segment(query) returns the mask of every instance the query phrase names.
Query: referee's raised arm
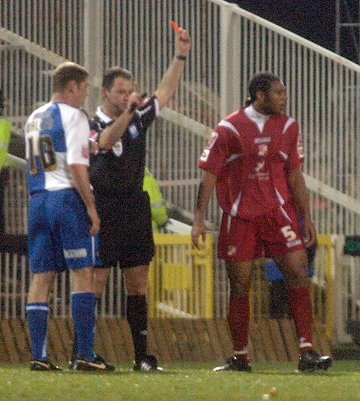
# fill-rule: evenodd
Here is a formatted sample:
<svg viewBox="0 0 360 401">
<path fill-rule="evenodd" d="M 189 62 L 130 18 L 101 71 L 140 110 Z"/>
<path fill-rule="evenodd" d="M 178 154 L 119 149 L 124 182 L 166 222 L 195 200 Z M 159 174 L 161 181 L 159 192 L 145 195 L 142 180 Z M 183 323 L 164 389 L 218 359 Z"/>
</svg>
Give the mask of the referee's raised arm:
<svg viewBox="0 0 360 401">
<path fill-rule="evenodd" d="M 191 46 L 192 41 L 189 35 L 186 30 L 180 28 L 178 32 L 176 32 L 176 39 L 175 54 L 173 59 L 169 67 L 163 76 L 155 92 L 155 94 L 158 100 L 160 109 L 166 106 L 169 101 L 175 92 L 181 78 L 184 68 L 186 59 L 189 53 Z"/>
</svg>

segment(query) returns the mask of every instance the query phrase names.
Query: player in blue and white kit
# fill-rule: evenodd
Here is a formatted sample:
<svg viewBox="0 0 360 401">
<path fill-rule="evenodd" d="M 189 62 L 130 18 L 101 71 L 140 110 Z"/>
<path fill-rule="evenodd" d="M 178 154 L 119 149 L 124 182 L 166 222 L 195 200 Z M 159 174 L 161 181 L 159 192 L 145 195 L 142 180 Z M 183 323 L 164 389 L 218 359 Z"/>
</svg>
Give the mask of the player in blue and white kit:
<svg viewBox="0 0 360 401">
<path fill-rule="evenodd" d="M 57 272 L 69 269 L 71 273 L 72 288 L 71 290 L 72 314 L 78 339 L 78 359 L 74 365 L 75 370 L 108 370 L 108 365 L 93 353 L 95 320 L 95 296 L 93 290 L 93 267 L 96 262 L 97 251 L 94 237 L 98 232 L 100 224 L 88 176 L 89 156 L 89 123 L 86 115 L 79 109 L 88 94 L 88 71 L 75 63 L 65 62 L 55 69 L 53 77 L 53 93 L 51 101 L 34 111 L 26 122 L 25 129 L 28 189 L 30 194 L 29 209 L 29 244 L 30 266 L 32 274 L 28 297 L 27 311 L 32 347 L 32 359 L 29 369 L 39 371 L 61 369 L 49 361 L 46 348 L 49 308 L 48 299 Z"/>
</svg>

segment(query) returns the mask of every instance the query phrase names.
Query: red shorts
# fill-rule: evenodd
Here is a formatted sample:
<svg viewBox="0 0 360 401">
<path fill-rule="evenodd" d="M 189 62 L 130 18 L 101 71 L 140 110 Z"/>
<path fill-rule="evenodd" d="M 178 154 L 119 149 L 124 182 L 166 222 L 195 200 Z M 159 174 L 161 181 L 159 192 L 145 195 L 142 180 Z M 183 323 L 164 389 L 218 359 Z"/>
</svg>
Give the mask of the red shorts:
<svg viewBox="0 0 360 401">
<path fill-rule="evenodd" d="M 272 210 L 268 214 L 259 216 L 251 220 L 245 220 L 237 217 L 233 217 L 226 213 L 223 214 L 218 243 L 218 257 L 225 260 L 234 262 L 252 260 L 264 256 L 273 257 L 304 248 L 302 236 L 297 214 L 291 204 L 287 204 L 282 207 Z"/>
</svg>

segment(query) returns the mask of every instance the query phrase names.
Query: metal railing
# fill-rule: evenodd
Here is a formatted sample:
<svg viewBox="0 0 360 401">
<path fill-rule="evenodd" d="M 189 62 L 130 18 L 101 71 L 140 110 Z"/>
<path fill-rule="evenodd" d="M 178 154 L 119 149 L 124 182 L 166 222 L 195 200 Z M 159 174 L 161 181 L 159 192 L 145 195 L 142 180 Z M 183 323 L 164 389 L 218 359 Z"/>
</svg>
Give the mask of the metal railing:
<svg viewBox="0 0 360 401">
<path fill-rule="evenodd" d="M 360 228 L 359 175 L 360 141 L 356 139 L 360 131 L 360 90 L 360 66 L 341 57 L 238 7 L 220 0 L 107 0 L 70 0 L 66 2 L 55 2 L 48 0 L 9 0 L 0 4 L 0 58 L 1 66 L 0 85 L 10 100 L 8 114 L 15 129 L 20 130 L 27 116 L 33 108 L 49 99 L 51 92 L 50 70 L 64 59 L 70 59 L 88 67 L 92 76 L 90 96 L 87 106 L 90 115 L 101 101 L 99 88 L 103 71 L 111 65 L 120 64 L 133 71 L 141 89 L 152 94 L 173 56 L 173 33 L 168 23 L 169 18 L 175 20 L 192 34 L 194 46 L 186 64 L 184 77 L 176 96 L 149 133 L 147 163 L 159 180 L 167 200 L 183 209 L 191 212 L 194 208 L 197 189 L 201 174 L 196 165 L 209 132 L 223 116 L 242 105 L 247 95 L 247 83 L 257 71 L 270 70 L 282 78 L 289 91 L 288 112 L 298 120 L 304 136 L 306 181 L 310 191 L 312 210 L 318 232 L 322 234 L 357 234 Z M 13 172 L 11 184 L 7 189 L 8 233 L 26 233 L 26 195 L 22 173 Z M 215 307 L 215 314 L 222 317 L 226 312 L 227 282 L 223 264 L 216 263 L 214 278 L 218 303 Z M 217 229 L 220 219 L 220 210 L 212 197 L 206 219 Z"/>
<path fill-rule="evenodd" d="M 227 294 L 223 294 L 220 300 L 224 307 L 224 313 L 218 314 L 219 299 L 215 291 L 213 265 L 213 238 L 209 234 L 202 250 L 193 248 L 190 235 L 168 234 L 155 234 L 156 255 L 150 265 L 148 289 L 148 309 L 150 318 L 209 318 L 226 316 Z M 319 247 L 317 252 L 315 274 L 312 280 L 313 307 L 314 317 L 326 327 L 327 338 L 332 339 L 334 334 L 334 322 L 337 323 L 336 330 L 339 336 L 344 335 L 347 322 L 345 315 L 334 318 L 334 302 L 338 312 L 353 303 L 345 303 L 343 292 L 337 298 L 335 290 L 346 279 L 347 285 L 349 279 L 347 275 L 334 287 L 335 280 L 334 273 L 335 262 L 334 239 L 323 235 L 318 238 Z M 27 257 L 7 252 L 0 253 L 0 285 L 1 291 L 0 318 L 25 318 L 26 308 L 26 299 L 30 276 Z M 113 268 L 104 292 L 98 306 L 98 316 L 115 316 L 126 317 L 126 294 L 123 276 L 120 269 Z M 251 295 L 251 315 L 255 320 L 270 317 L 270 295 L 268 282 L 260 260 L 253 272 Z M 69 276 L 66 271 L 57 276 L 50 299 L 52 317 L 71 317 L 70 290 Z M 352 312 L 359 313 L 356 302 Z M 348 291 L 345 296 L 350 297 Z"/>
<path fill-rule="evenodd" d="M 197 187 L 201 173 L 196 166 L 209 131 L 222 117 L 242 104 L 246 98 L 248 81 L 259 70 L 269 70 L 277 74 L 284 80 L 289 92 L 288 112 L 299 121 L 304 137 L 306 159 L 304 167 L 310 192 L 314 219 L 319 233 L 354 234 L 360 229 L 359 204 L 360 179 L 357 169 L 360 153 L 357 136 L 360 131 L 360 117 L 358 111 L 360 103 L 360 66 L 341 57 L 236 6 L 219 0 L 137 0 L 121 1 L 73 0 L 65 2 L 53 2 L 49 0 L 10 0 L 0 3 L 0 44 L 1 68 L 0 85 L 10 99 L 8 114 L 16 129 L 20 130 L 27 116 L 34 107 L 50 99 L 51 89 L 49 70 L 66 58 L 86 65 L 91 73 L 91 95 L 86 106 L 91 115 L 100 101 L 100 84 L 103 71 L 111 65 L 120 64 L 132 70 L 142 90 L 152 93 L 173 56 L 173 34 L 168 19 L 174 19 L 189 30 L 193 38 L 193 49 L 186 65 L 184 77 L 177 94 L 170 105 L 171 112 L 164 111 L 163 118 L 155 124 L 148 136 L 148 151 L 147 164 L 158 178 L 168 201 L 192 212 L 195 202 Z M 207 217 L 216 228 L 221 220 L 217 203 L 212 198 Z"/>
</svg>

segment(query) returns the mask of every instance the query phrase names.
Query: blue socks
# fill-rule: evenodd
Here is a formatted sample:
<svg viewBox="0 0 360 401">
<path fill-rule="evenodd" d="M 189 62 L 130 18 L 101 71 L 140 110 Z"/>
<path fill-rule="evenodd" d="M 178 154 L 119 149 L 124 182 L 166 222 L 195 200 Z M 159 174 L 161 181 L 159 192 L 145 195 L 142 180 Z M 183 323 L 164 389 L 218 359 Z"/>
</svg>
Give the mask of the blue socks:
<svg viewBox="0 0 360 401">
<path fill-rule="evenodd" d="M 49 306 L 47 302 L 39 302 L 37 303 L 32 303 L 28 304 L 26 308 L 28 321 L 32 347 L 32 359 L 45 360 L 47 359 L 47 334 L 48 324 Z"/>
<path fill-rule="evenodd" d="M 77 292 L 71 294 L 72 306 L 72 313 L 77 341 L 77 351 L 79 358 L 91 361 L 94 359 L 94 352 L 93 352 L 95 337 L 95 327 L 96 319 L 95 314 L 96 298 L 94 293 L 90 292 Z"/>
<path fill-rule="evenodd" d="M 93 352 L 95 337 L 95 320 L 96 322 L 95 311 L 96 301 L 95 294 L 90 292 L 71 293 L 72 305 L 72 312 L 77 340 L 77 349 L 79 357 L 90 361 L 94 359 L 94 352 Z M 30 334 L 31 338 L 32 354 L 32 359 L 43 360 L 47 360 L 47 336 L 48 326 L 49 306 L 47 302 L 38 302 L 28 304 L 26 308 Z"/>
</svg>

